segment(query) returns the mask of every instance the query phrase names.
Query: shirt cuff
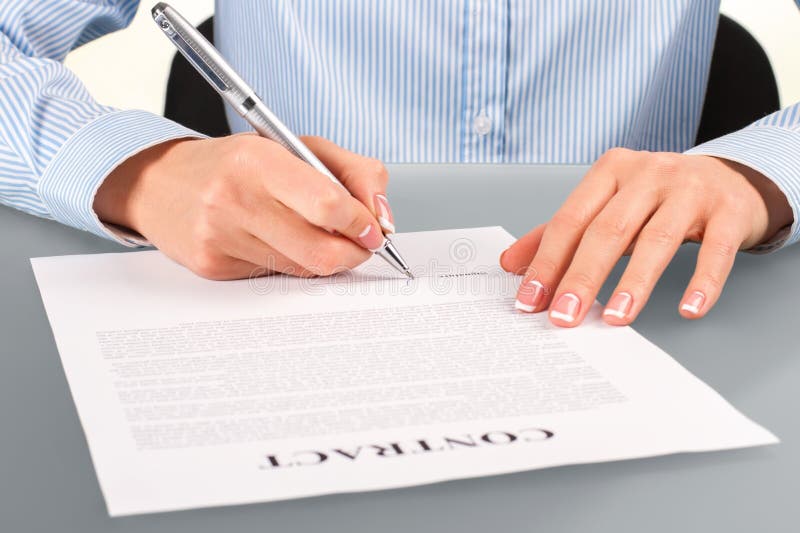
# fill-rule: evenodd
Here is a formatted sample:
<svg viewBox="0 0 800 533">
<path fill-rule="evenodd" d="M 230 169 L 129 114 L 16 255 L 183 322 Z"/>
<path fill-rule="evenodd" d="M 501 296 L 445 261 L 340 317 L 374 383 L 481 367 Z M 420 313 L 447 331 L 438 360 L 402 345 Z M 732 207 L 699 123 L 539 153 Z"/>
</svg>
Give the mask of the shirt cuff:
<svg viewBox="0 0 800 533">
<path fill-rule="evenodd" d="M 780 231 L 767 242 L 757 246 L 748 251 L 759 253 L 772 251 L 800 240 L 800 161 L 800 133 L 780 127 L 772 126 L 752 126 L 699 145 L 684 153 L 691 155 L 704 155 L 717 157 L 737 162 L 758 171 L 776 184 L 786 197 L 792 209 L 794 219 L 791 226 Z"/>
<path fill-rule="evenodd" d="M 38 184 L 38 194 L 54 220 L 115 241 L 126 246 L 138 246 L 148 244 L 144 239 L 129 230 L 101 222 L 93 208 L 94 199 L 100 186 L 108 175 L 125 160 L 147 148 L 171 140 L 182 138 L 201 138 L 205 136 L 158 115 L 138 110 L 114 111 L 101 116 L 78 130 L 62 145 L 45 170 Z"/>
</svg>

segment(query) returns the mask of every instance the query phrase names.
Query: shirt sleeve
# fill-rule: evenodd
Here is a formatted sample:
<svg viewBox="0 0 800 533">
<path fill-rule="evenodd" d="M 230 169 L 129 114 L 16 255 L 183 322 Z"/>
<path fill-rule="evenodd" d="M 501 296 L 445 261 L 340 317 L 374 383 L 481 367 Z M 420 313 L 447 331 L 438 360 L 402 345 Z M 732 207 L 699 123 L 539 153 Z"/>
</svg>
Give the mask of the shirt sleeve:
<svg viewBox="0 0 800 533">
<path fill-rule="evenodd" d="M 755 252 L 771 251 L 796 242 L 800 239 L 800 102 L 787 108 L 767 116 L 743 129 L 699 145 L 687 151 L 687 154 L 715 156 L 737 162 L 756 170 L 774 182 L 785 195 L 793 211 L 794 219 L 791 227 L 784 229 L 766 243 L 751 250 Z"/>
<path fill-rule="evenodd" d="M 94 196 L 107 175 L 122 162 L 145 148 L 173 139 L 200 135 L 160 116 L 137 110 L 119 110 L 97 103 L 73 73 L 63 66 L 62 62 L 70 50 L 95 38 L 128 25 L 136 12 L 139 0 L 4 0 L 0 8 L 0 202 L 31 214 L 51 219 L 131 246 L 141 242 L 125 231 L 103 224 L 93 210 Z"/>
</svg>

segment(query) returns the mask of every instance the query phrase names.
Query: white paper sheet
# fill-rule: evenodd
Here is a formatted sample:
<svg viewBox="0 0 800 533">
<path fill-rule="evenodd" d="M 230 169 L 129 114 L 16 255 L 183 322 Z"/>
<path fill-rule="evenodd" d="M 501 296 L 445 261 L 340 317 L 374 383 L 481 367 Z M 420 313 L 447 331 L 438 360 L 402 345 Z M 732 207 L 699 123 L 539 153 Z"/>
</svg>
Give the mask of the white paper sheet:
<svg viewBox="0 0 800 533">
<path fill-rule="evenodd" d="M 419 277 L 413 283 L 400 279 L 376 257 L 352 273 L 326 279 L 302 280 L 279 276 L 231 282 L 213 282 L 198 278 L 155 251 L 32 259 L 33 267 L 111 516 L 285 499 L 330 493 L 382 489 L 568 464 L 760 445 L 778 442 L 772 434 L 745 418 L 712 390 L 632 329 L 604 326 L 596 303 L 583 327 L 563 330 L 550 326 L 545 316 L 514 312 L 513 300 L 519 278 L 501 272 L 496 257 L 514 239 L 500 227 L 397 235 L 396 242 Z"/>
</svg>

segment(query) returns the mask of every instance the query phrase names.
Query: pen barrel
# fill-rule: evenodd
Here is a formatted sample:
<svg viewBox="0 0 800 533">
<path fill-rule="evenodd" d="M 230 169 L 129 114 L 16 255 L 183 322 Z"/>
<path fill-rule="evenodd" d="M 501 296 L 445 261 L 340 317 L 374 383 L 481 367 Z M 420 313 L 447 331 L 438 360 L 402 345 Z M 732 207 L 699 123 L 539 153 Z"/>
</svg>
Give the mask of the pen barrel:
<svg viewBox="0 0 800 533">
<path fill-rule="evenodd" d="M 338 180 L 305 144 L 300 141 L 290 131 L 262 102 L 258 101 L 254 106 L 243 114 L 243 118 L 262 136 L 270 139 L 276 142 L 300 159 L 306 162 L 337 184 L 342 185 Z"/>
</svg>

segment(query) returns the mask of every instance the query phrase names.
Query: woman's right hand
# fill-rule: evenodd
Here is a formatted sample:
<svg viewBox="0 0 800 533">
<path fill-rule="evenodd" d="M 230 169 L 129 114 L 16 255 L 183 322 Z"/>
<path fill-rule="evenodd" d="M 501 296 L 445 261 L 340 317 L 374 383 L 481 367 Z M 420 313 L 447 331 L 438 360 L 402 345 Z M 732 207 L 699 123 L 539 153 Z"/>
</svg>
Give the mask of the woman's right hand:
<svg viewBox="0 0 800 533">
<path fill-rule="evenodd" d="M 177 140 L 151 147 L 128 159 L 107 177 L 95 196 L 94 207 L 100 219 L 138 232 L 167 255 L 203 277 L 217 280 L 246 278 L 257 272 L 280 272 L 298 276 L 327 275 L 357 266 L 371 256 L 369 250 L 379 247 L 383 240 L 381 225 L 388 231 L 393 231 L 393 218 L 385 196 L 387 173 L 381 162 L 352 153 L 322 138 L 306 137 L 302 139 L 347 189 L 341 187 L 273 141 L 254 135 L 243 134 L 220 138 Z"/>
</svg>

